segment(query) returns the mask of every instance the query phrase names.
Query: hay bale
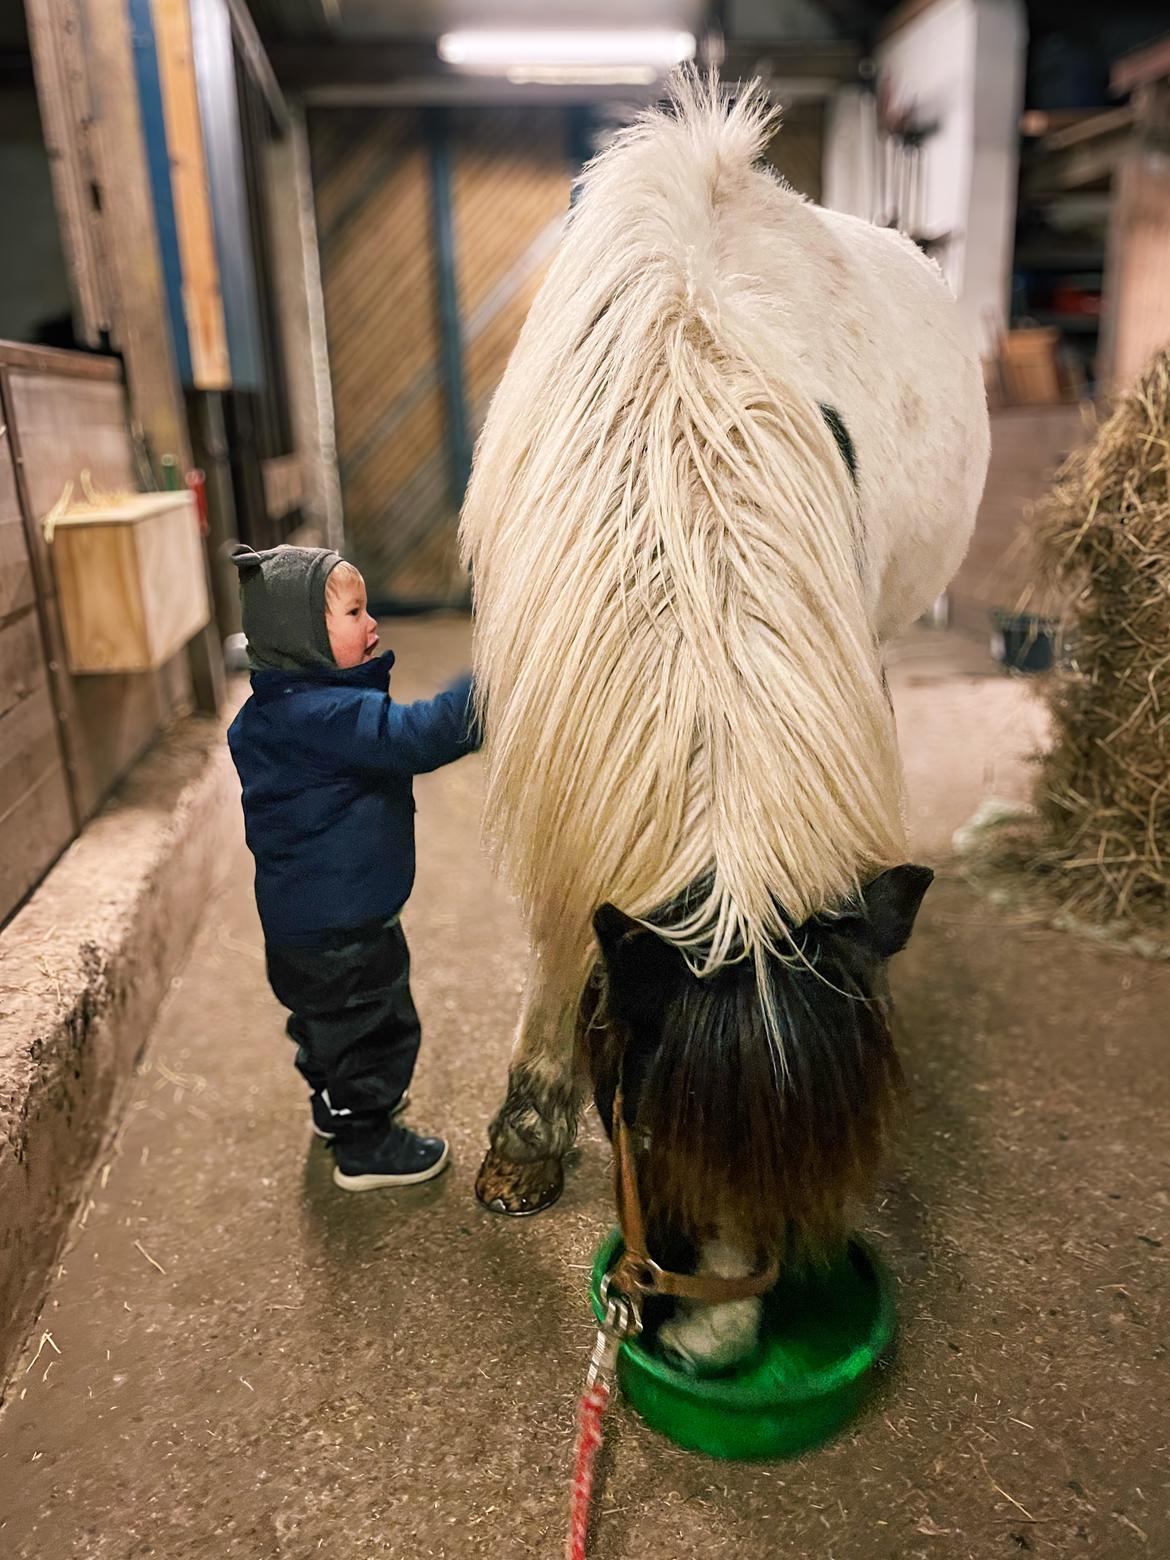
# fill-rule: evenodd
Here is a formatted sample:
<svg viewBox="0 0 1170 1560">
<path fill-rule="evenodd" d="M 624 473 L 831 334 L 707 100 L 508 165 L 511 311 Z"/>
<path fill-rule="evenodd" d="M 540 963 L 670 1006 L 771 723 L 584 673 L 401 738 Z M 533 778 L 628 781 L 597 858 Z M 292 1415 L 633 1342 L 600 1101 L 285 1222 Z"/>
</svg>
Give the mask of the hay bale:
<svg viewBox="0 0 1170 1560">
<path fill-rule="evenodd" d="M 1045 878 L 1045 890 L 1060 910 L 1084 922 L 1168 925 L 1170 902 L 1170 350 L 1159 353 L 1142 379 L 1123 395 L 1090 444 L 1073 454 L 1058 476 L 1052 495 L 1038 510 L 1034 544 L 1046 587 L 1063 601 L 1062 626 L 1069 654 L 1049 684 L 1053 743 L 1039 767 L 1034 820 L 1007 828 L 997 846 L 999 862 Z"/>
</svg>

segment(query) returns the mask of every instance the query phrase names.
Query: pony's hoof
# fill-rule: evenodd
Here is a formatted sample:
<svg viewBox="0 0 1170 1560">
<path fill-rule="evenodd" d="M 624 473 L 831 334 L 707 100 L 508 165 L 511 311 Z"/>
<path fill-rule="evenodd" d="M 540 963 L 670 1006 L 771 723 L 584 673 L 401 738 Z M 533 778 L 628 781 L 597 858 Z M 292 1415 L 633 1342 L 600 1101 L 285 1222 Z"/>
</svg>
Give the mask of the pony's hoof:
<svg viewBox="0 0 1170 1560">
<path fill-rule="evenodd" d="M 513 1161 L 489 1148 L 477 1176 L 475 1186 L 476 1195 L 481 1204 L 493 1212 L 516 1217 L 536 1214 L 555 1203 L 563 1191 L 564 1173 L 561 1159 L 553 1157 L 532 1161 Z"/>
</svg>

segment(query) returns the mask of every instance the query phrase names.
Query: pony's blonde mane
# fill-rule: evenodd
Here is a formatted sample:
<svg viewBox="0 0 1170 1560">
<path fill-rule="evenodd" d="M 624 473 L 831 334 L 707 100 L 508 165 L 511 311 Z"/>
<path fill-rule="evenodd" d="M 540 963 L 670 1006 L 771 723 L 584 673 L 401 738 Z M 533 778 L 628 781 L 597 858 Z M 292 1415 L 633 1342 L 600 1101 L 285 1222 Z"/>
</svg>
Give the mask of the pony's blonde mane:
<svg viewBox="0 0 1170 1560">
<path fill-rule="evenodd" d="M 704 890 L 672 932 L 704 974 L 737 957 L 789 950 L 789 929 L 849 896 L 862 873 L 904 860 L 900 778 L 893 726 L 863 593 L 855 489 L 817 405 L 797 388 L 802 371 L 777 338 L 775 303 L 758 277 L 743 273 L 739 238 L 759 221 L 762 173 L 753 165 L 773 127 L 759 89 L 725 107 L 715 85 L 684 76 L 673 83 L 671 112 L 648 111 L 586 168 L 579 202 L 498 390 L 481 439 L 461 528 L 476 595 L 475 668 L 486 713 L 489 833 L 525 909 L 545 972 L 574 1008 L 591 955 L 590 914 L 605 900 L 643 917 L 705 879 Z"/>
</svg>

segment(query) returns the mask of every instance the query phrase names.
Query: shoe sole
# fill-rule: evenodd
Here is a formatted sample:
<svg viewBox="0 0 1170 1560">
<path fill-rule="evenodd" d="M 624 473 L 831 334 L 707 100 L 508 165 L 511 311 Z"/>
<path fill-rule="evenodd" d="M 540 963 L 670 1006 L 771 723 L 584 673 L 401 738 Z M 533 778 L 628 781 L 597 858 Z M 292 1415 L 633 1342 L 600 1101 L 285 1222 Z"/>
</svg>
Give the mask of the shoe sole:
<svg viewBox="0 0 1170 1560">
<path fill-rule="evenodd" d="M 410 1105 L 410 1093 L 408 1089 L 398 1103 L 390 1113 L 390 1119 L 395 1120 L 403 1114 Z M 325 1142 L 332 1142 L 337 1134 L 326 1131 L 317 1126 L 315 1122 L 311 1120 L 311 1131 L 316 1137 Z"/>
<path fill-rule="evenodd" d="M 348 1175 L 335 1165 L 332 1179 L 339 1188 L 353 1192 L 361 1192 L 378 1189 L 404 1187 L 423 1183 L 442 1174 L 449 1164 L 449 1151 L 445 1148 L 439 1160 L 425 1170 L 409 1174 L 391 1175 L 368 1174 L 360 1175 Z"/>
</svg>

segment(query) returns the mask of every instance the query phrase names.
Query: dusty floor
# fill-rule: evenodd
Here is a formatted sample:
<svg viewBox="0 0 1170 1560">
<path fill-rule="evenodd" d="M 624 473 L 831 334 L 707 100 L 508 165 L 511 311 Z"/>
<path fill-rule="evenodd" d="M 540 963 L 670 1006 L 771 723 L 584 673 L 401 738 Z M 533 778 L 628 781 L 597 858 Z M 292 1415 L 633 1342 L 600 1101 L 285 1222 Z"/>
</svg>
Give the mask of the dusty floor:
<svg viewBox="0 0 1170 1560">
<path fill-rule="evenodd" d="M 515 913 L 478 854 L 476 760 L 420 785 L 421 873 L 408 918 L 426 1037 L 413 1119 L 451 1135 L 456 1170 L 417 1193 L 346 1196 L 331 1186 L 328 1153 L 312 1141 L 278 1010 L 267 991 L 242 844 L 156 1030 L 117 1144 L 94 1183 L 0 1420 L 0 1552 L 12 1560 L 271 1559 L 560 1555 L 575 1397 L 592 1337 L 585 1292 L 588 1255 L 610 1218 L 606 1150 L 591 1125 L 562 1203 L 544 1218 L 510 1223 L 480 1211 L 470 1193 L 487 1117 L 502 1085 L 523 950 Z M 1165 1055 L 1170 973 L 1020 927 L 945 879 L 935 887 L 896 980 L 912 1106 L 902 1153 L 868 1225 L 898 1279 L 904 1343 L 883 1395 L 850 1434 L 792 1465 L 720 1465 L 674 1450 L 621 1408 L 614 1412 L 594 1551 L 598 1559 L 956 1560 L 1022 1554 L 1169 1557 L 1166 1279 L 1170 1239 L 1170 1083 Z M 984 792 L 1019 793 L 1036 718 L 1023 685 L 988 676 L 976 648 L 924 635 L 899 648 L 894 676 L 919 852 L 935 857 Z M 396 626 L 401 693 L 420 692 L 463 660 L 462 625 L 415 623 Z"/>
</svg>

